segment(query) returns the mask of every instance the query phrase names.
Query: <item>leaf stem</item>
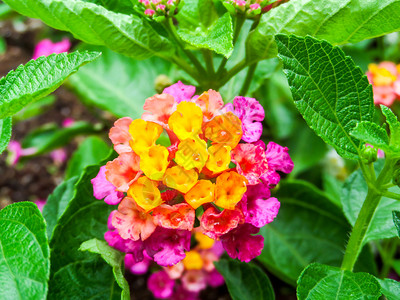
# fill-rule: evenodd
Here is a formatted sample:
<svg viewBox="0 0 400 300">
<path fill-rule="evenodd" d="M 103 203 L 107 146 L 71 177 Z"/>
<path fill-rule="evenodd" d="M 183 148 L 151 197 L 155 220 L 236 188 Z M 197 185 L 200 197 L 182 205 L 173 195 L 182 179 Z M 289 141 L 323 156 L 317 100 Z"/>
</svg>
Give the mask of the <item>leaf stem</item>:
<svg viewBox="0 0 400 300">
<path fill-rule="evenodd" d="M 204 59 L 205 60 L 208 74 L 213 77 L 215 76 L 214 64 L 213 59 L 213 55 L 211 51 L 207 49 L 202 49 L 202 52 Z"/>
<path fill-rule="evenodd" d="M 228 71 L 219 83 L 219 85 L 220 87 L 224 85 L 234 76 L 245 68 L 246 68 L 248 64 L 247 65 L 246 59 L 244 59 L 236 65 L 230 70 Z M 218 77 L 218 74 L 217 75 Z"/>
<path fill-rule="evenodd" d="M 396 200 L 400 200 L 400 194 L 395 193 L 387 191 L 384 191 L 382 194 L 382 196 Z"/>
<path fill-rule="evenodd" d="M 358 256 L 364 244 L 364 239 L 373 216 L 382 196 L 382 192 L 377 188 L 384 184 L 388 183 L 391 179 L 392 160 L 388 158 L 385 163 L 385 165 L 380 174 L 375 182 L 371 183 L 369 179 L 366 178 L 368 185 L 368 193 L 357 218 L 350 236 L 346 249 L 341 268 L 344 270 L 352 271 Z"/>
<path fill-rule="evenodd" d="M 250 86 L 258 63 L 257 62 L 249 66 L 245 80 L 241 89 L 239 95 L 244 96 L 246 95 Z"/>
</svg>

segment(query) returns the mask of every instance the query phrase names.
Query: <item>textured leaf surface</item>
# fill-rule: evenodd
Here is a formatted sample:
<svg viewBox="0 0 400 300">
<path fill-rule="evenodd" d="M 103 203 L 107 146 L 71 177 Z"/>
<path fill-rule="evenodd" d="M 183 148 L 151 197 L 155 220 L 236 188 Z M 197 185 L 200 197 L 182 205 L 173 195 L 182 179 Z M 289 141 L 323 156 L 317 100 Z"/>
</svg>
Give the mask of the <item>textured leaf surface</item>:
<svg viewBox="0 0 400 300">
<path fill-rule="evenodd" d="M 50 269 L 49 248 L 46 233 L 46 226 L 43 218 L 36 205 L 30 202 L 20 202 L 8 206 L 0 210 L 0 298 L 5 300 L 28 299 L 46 299 Z"/>
<path fill-rule="evenodd" d="M 22 144 L 23 148 L 31 148 L 31 147 L 36 149 L 35 155 L 39 155 L 61 147 L 69 143 L 71 139 L 78 135 L 94 133 L 98 131 L 92 124 L 82 121 L 78 121 L 67 127 L 61 128 L 54 124 L 50 123 L 38 128 L 31 132 L 23 139 Z"/>
<path fill-rule="evenodd" d="M 140 118 L 143 111 L 142 107 L 147 98 L 156 94 L 155 85 L 156 77 L 162 74 L 170 76 L 171 64 L 161 59 L 155 57 L 142 61 L 138 61 L 113 52 L 105 48 L 96 48 L 102 51 L 102 56 L 96 61 L 81 68 L 68 82 L 81 99 L 86 103 L 108 111 L 117 117 L 123 117 L 128 116 L 134 118 Z"/>
<path fill-rule="evenodd" d="M 371 275 L 367 273 L 353 273 L 349 271 L 344 271 L 338 268 L 333 267 L 316 263 L 315 263 L 308 266 L 299 277 L 297 291 L 298 300 L 308 299 L 316 300 L 357 299 L 379 299 L 381 294 L 379 282 Z"/>
<path fill-rule="evenodd" d="M 274 39 L 274 35 L 279 33 L 292 34 L 303 36 L 309 35 L 317 38 L 326 40 L 334 45 L 349 43 L 354 43 L 400 30 L 400 0 L 383 0 L 375 1 L 353 0 L 326 0 L 322 1 L 308 0 L 296 0 L 284 4 L 262 16 L 259 26 L 250 34 L 247 43 L 247 52 L 250 60 L 258 60 L 276 56 L 277 52 L 277 48 Z"/>
<path fill-rule="evenodd" d="M 107 157 L 109 153 L 111 148 L 101 139 L 95 136 L 87 138 L 79 147 L 74 153 L 68 163 L 67 168 L 65 175 L 66 179 L 70 178 L 74 176 L 80 176 L 85 167 L 98 164 Z"/>
<path fill-rule="evenodd" d="M 399 238 L 400 236 L 400 211 L 392 211 L 393 221 L 395 225 Z"/>
<path fill-rule="evenodd" d="M 109 246 L 106 241 L 101 241 L 97 239 L 92 239 L 83 243 L 80 247 L 80 251 L 88 251 L 93 253 L 100 254 L 105 261 L 113 268 L 113 272 L 116 280 L 122 290 L 121 299 L 126 300 L 130 300 L 130 292 L 128 283 L 124 277 L 124 258 L 125 254 Z"/>
<path fill-rule="evenodd" d="M 351 135 L 363 142 L 368 143 L 376 147 L 385 151 L 389 151 L 389 138 L 387 133 L 385 129 L 377 124 L 372 122 L 362 122 L 357 124 L 357 126 L 351 131 Z"/>
<path fill-rule="evenodd" d="M 351 225 L 354 225 L 368 191 L 368 187 L 362 174 L 361 170 L 357 170 L 350 175 L 346 180 L 341 193 L 341 200 L 344 214 L 345 214 Z M 383 196 L 376 210 L 366 234 L 364 241 L 365 244 L 369 241 L 394 237 L 398 235 L 392 219 L 392 210 L 400 210 L 400 201 L 395 200 L 384 197 Z M 379 173 L 383 166 L 383 161 L 378 161 L 375 165 L 376 172 Z M 399 187 L 393 187 L 388 190 L 399 194 Z"/>
<path fill-rule="evenodd" d="M 383 105 L 381 105 L 381 109 L 383 114 L 386 118 L 386 121 L 389 126 L 390 130 L 390 146 L 398 151 L 400 151 L 400 123 L 397 118 L 395 114 L 387 107 Z"/>
<path fill-rule="evenodd" d="M 103 299 L 113 298 L 115 293 L 118 293 L 119 288 L 113 285 L 114 277 L 111 269 L 99 256 L 87 252 L 83 252 L 78 250 L 81 244 L 85 241 L 94 238 L 103 239 L 104 234 L 107 229 L 107 220 L 109 214 L 115 207 L 107 205 L 104 201 L 98 200 L 93 197 L 93 189 L 90 180 L 96 176 L 99 170 L 99 166 L 91 166 L 86 168 L 75 187 L 76 191 L 72 199 L 54 229 L 52 238 L 50 242 L 51 252 L 51 274 L 49 295 L 50 299 L 57 299 L 72 298 L 77 295 L 81 298 L 90 299 L 88 298 Z"/>
<path fill-rule="evenodd" d="M 51 238 L 55 225 L 56 227 L 57 222 L 64 212 L 68 204 L 74 196 L 75 190 L 74 188 L 77 181 L 78 181 L 78 177 L 73 177 L 57 186 L 53 192 L 48 198 L 43 208 L 43 217 L 45 218 L 47 225 L 47 235 L 49 239 Z"/>
<path fill-rule="evenodd" d="M 80 66 L 97 58 L 101 54 L 97 52 L 75 52 L 68 54 L 64 53 L 51 55 L 47 57 L 39 57 L 38 59 L 29 61 L 26 65 L 21 65 L 14 71 L 9 72 L 6 77 L 0 78 L 0 118 L 4 118 L 12 115 L 21 110 L 24 106 L 49 94 L 61 85 L 64 80 L 77 71 Z"/>
<path fill-rule="evenodd" d="M 80 0 L 6 0 L 5 2 L 18 12 L 29 17 L 41 19 L 46 24 L 56 29 L 71 32 L 77 38 L 89 44 L 100 45 L 104 45 L 113 50 L 122 54 L 139 59 L 146 59 L 156 54 L 165 56 L 171 53 L 173 49 L 172 44 L 166 39 L 157 34 L 147 21 L 133 14 L 128 15 L 114 12 L 100 5 Z"/>
<path fill-rule="evenodd" d="M 264 237 L 264 248 L 262 253 L 258 258 L 269 270 L 280 278 L 290 283 L 294 284 L 303 269 L 312 262 L 317 262 L 336 266 L 340 266 L 349 232 L 351 228 L 339 208 L 328 199 L 326 195 L 310 184 L 303 181 L 288 181 L 281 184 L 276 196 L 282 204 L 275 220 L 261 229 L 261 233 Z M 360 258 L 358 269 L 374 273 L 374 267 L 367 264 L 373 261 L 366 250 Z M 366 263 L 362 262 L 366 256 Z"/>
<path fill-rule="evenodd" d="M 255 265 L 248 263 L 240 262 L 236 260 L 230 260 L 222 259 L 215 263 L 216 268 L 223 276 L 227 285 L 230 294 L 233 300 L 251 300 L 255 299 L 260 300 L 271 300 L 276 298 L 270 281 L 264 271 Z"/>
<path fill-rule="evenodd" d="M 341 156 L 351 159 L 358 159 L 359 141 L 348 134 L 360 121 L 372 121 L 374 110 L 372 94 L 372 89 L 366 77 L 350 58 L 345 56 L 342 50 L 324 41 L 320 41 L 310 37 L 303 38 L 294 36 L 278 35 L 276 37 L 279 50 L 279 57 L 282 59 L 295 104 L 311 128 L 327 143 L 333 146 Z"/>
<path fill-rule="evenodd" d="M 383 279 L 377 279 L 379 282 L 380 283 L 383 295 L 388 299 L 386 300 L 396 300 L 399 298 L 400 292 L 400 282 L 396 281 L 392 279 L 387 279 L 381 280 Z"/>
<path fill-rule="evenodd" d="M 178 34 L 182 39 L 191 45 L 197 48 L 205 48 L 214 51 L 219 54 L 221 54 L 228 58 L 231 54 L 233 50 L 233 28 L 231 15 L 228 12 L 218 19 L 214 24 L 208 28 L 204 28 L 198 27 L 194 29 L 179 29 Z"/>
<path fill-rule="evenodd" d="M 11 117 L 7 117 L 7 118 L 0 120 L 0 154 L 6 149 L 10 141 L 12 130 L 12 119 Z"/>
</svg>

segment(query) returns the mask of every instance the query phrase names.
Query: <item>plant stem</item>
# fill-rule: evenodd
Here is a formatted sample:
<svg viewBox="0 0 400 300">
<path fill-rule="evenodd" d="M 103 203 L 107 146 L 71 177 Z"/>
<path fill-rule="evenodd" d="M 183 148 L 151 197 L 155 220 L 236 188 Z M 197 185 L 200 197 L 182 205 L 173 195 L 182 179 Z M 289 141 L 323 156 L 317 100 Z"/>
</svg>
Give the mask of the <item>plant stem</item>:
<svg viewBox="0 0 400 300">
<path fill-rule="evenodd" d="M 382 193 L 382 195 L 388 198 L 396 200 L 400 200 L 400 194 L 395 193 L 387 191 L 386 191 Z"/>
<path fill-rule="evenodd" d="M 368 181 L 368 193 L 357 218 L 350 236 L 346 249 L 341 268 L 344 270 L 352 271 L 362 247 L 366 233 L 368 229 L 373 216 L 382 196 L 382 192 L 376 188 L 387 183 L 391 180 L 391 176 L 392 160 L 388 158 L 385 163 L 385 165 L 376 181 L 372 183 Z M 375 188 L 371 188 L 373 185 Z M 367 181 L 371 179 L 366 179 Z"/>
<path fill-rule="evenodd" d="M 181 49 L 190 60 L 197 69 L 198 72 L 201 73 L 205 74 L 206 72 L 205 68 L 201 65 L 197 58 L 189 51 L 185 49 L 183 41 L 181 40 L 176 31 L 175 27 L 173 23 L 173 19 L 168 17 L 164 23 L 165 28 L 170 35 L 172 39 L 176 42 Z"/>
<path fill-rule="evenodd" d="M 239 95 L 244 96 L 245 96 L 248 91 L 249 87 L 250 87 L 253 76 L 257 67 L 257 64 L 259 63 L 255 63 L 249 66 L 245 80 L 241 89 Z"/>
<path fill-rule="evenodd" d="M 207 69 L 208 74 L 213 77 L 215 74 L 213 58 L 213 55 L 211 51 L 207 49 L 203 49 L 202 52 L 204 59 L 206 63 Z"/>
<path fill-rule="evenodd" d="M 225 75 L 219 83 L 219 87 L 221 87 L 227 83 L 232 77 L 247 67 L 247 63 L 245 59 L 244 59 L 235 66 L 225 74 Z"/>
</svg>

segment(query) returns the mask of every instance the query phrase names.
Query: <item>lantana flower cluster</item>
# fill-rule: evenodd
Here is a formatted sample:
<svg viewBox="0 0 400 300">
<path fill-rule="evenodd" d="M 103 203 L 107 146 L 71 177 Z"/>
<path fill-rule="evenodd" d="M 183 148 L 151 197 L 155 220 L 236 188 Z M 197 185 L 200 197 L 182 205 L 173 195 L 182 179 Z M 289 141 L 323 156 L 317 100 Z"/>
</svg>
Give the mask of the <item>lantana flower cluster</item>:
<svg viewBox="0 0 400 300">
<path fill-rule="evenodd" d="M 373 89 L 374 103 L 377 105 L 382 104 L 386 106 L 391 106 L 395 100 L 400 100 L 400 64 L 396 65 L 395 63 L 386 61 L 378 64 L 369 64 L 368 69 L 367 75 L 369 82 L 373 85 Z"/>
<path fill-rule="evenodd" d="M 109 135 L 119 156 L 102 167 L 98 175 L 92 180 L 95 198 L 104 200 L 111 205 L 118 205 L 118 210 L 113 212 L 105 238 L 110 245 L 121 251 L 132 254 L 136 262 L 142 261 L 146 255 L 162 266 L 172 266 L 183 260 L 191 247 L 191 236 L 194 229 L 212 239 L 220 242 L 230 257 L 247 262 L 260 254 L 263 247 L 263 236 L 256 235 L 261 227 L 272 221 L 277 215 L 280 205 L 278 200 L 270 196 L 270 190 L 281 180 L 278 171 L 288 173 L 293 170 L 293 163 L 289 156 L 287 148 L 270 141 L 267 146 L 260 140 L 264 110 L 255 98 L 236 97 L 232 104 L 225 105 L 219 93 L 211 90 L 195 96 L 195 87 L 178 83 L 164 89 L 163 93 L 149 98 L 145 101 L 143 118 L 134 120 L 128 117 L 117 120 Z M 165 138 L 170 142 L 165 144 Z"/>
<path fill-rule="evenodd" d="M 181 261 L 175 265 L 168 267 L 164 267 L 149 276 L 147 284 L 149 289 L 157 299 L 176 299 L 195 300 L 199 299 L 199 293 L 207 287 L 217 287 L 223 284 L 224 280 L 221 274 L 215 269 L 214 262 L 219 260 L 220 256 L 225 252 L 220 241 L 215 241 L 199 232 L 194 232 L 194 238 L 196 246 L 188 252 L 186 252 L 186 257 Z M 147 273 L 152 263 L 151 257 L 146 256 L 142 262 L 136 263 L 132 255 L 128 254 L 125 257 L 125 267 L 133 273 L 138 275 Z"/>
<path fill-rule="evenodd" d="M 151 17 L 164 16 L 174 14 L 176 9 L 179 4 L 180 0 L 139 0 L 139 4 L 140 3 L 144 6 L 145 10 L 144 12 L 147 16 Z"/>
<path fill-rule="evenodd" d="M 269 0 L 224 0 L 223 2 L 225 7 L 233 14 L 240 13 L 244 14 L 250 17 L 261 14 L 262 13 L 268 11 L 273 7 L 280 3 L 282 0 L 273 1 Z"/>
</svg>

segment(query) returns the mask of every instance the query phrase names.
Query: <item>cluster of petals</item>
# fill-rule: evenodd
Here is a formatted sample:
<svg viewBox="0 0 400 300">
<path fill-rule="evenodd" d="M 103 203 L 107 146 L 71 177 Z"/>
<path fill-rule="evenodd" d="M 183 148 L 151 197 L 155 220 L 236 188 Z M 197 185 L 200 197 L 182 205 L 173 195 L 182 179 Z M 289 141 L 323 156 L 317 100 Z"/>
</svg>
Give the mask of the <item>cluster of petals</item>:
<svg viewBox="0 0 400 300">
<path fill-rule="evenodd" d="M 156 16 L 163 16 L 176 13 L 175 12 L 175 10 L 178 5 L 180 1 L 181 0 L 139 0 L 139 1 L 143 6 L 145 10 L 144 12 L 147 16 L 151 17 Z"/>
<path fill-rule="evenodd" d="M 199 299 L 199 293 L 207 287 L 217 287 L 223 284 L 224 280 L 222 276 L 215 268 L 213 262 L 218 261 L 223 252 L 222 243 L 218 241 L 217 242 L 197 231 L 194 234 L 196 245 L 193 249 L 187 252 L 185 258 L 175 265 L 168 267 L 163 267 L 149 276 L 147 284 L 149 289 L 157 299 L 176 299 L 195 300 Z M 145 259 L 141 262 L 135 263 L 132 255 L 127 254 L 125 258 L 125 267 L 134 274 L 146 274 L 152 263 L 152 259 L 145 254 Z"/>
<path fill-rule="evenodd" d="M 367 76 L 369 81 L 373 86 L 373 91 L 374 103 L 377 105 L 382 104 L 386 106 L 391 106 L 395 100 L 400 100 L 400 64 L 396 65 L 395 63 L 386 61 L 378 64 L 370 64 L 368 67 Z"/>
<path fill-rule="evenodd" d="M 144 253 L 161 266 L 172 266 L 183 260 L 190 249 L 190 235 L 195 230 L 214 240 L 220 241 L 231 257 L 247 262 L 260 254 L 263 247 L 263 237 L 255 235 L 261 227 L 273 221 L 278 213 L 280 204 L 276 198 L 270 197 L 270 191 L 280 180 L 279 172 L 290 173 L 294 167 L 287 148 L 270 141 L 267 145 L 260 141 L 264 111 L 259 103 L 254 98 L 236 97 L 232 104 L 225 105 L 220 94 L 211 90 L 195 96 L 195 88 L 178 82 L 164 90 L 162 94 L 148 98 L 144 105 L 145 112 L 140 119 L 123 118 L 116 121 L 110 132 L 110 138 L 119 157 L 101 167 L 97 176 L 92 181 L 95 197 L 111 205 L 119 205 L 110 217 L 109 230 L 106 234 L 106 239 L 110 245 L 124 252 L 132 254 L 136 262 L 144 261 Z"/>
</svg>

